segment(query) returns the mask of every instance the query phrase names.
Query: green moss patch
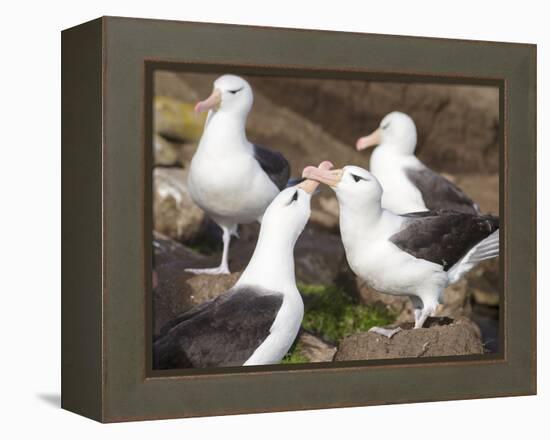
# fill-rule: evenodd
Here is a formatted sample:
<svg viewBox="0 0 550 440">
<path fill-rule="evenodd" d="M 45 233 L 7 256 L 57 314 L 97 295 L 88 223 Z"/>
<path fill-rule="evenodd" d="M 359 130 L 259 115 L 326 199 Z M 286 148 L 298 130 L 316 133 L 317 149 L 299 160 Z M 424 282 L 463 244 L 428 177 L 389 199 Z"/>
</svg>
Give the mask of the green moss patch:
<svg viewBox="0 0 550 440">
<path fill-rule="evenodd" d="M 309 360 L 298 352 L 299 350 L 295 347 L 297 346 L 293 346 L 290 351 L 286 354 L 284 358 L 282 359 L 281 364 L 300 364 L 307 363 L 310 361 Z"/>
<path fill-rule="evenodd" d="M 298 288 L 302 295 L 305 307 L 304 316 L 302 327 L 310 332 L 336 344 L 343 338 L 351 334 L 368 330 L 374 326 L 383 326 L 394 322 L 395 318 L 390 313 L 375 307 L 360 304 L 341 287 L 332 285 L 315 285 L 298 283 Z"/>
</svg>

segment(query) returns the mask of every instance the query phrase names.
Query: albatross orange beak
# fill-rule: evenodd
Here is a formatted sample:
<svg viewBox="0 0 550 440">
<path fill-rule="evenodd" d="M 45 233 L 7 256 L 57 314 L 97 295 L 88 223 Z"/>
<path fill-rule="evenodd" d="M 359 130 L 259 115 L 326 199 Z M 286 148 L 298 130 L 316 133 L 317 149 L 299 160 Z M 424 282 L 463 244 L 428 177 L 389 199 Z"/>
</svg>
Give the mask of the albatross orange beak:
<svg viewBox="0 0 550 440">
<path fill-rule="evenodd" d="M 304 180 L 304 181 L 297 185 L 297 187 L 302 189 L 308 193 L 313 194 L 319 185 L 319 181 L 308 179 Z M 311 166 L 306 168 L 312 168 L 316 170 L 318 169 L 327 171 L 333 168 L 333 164 L 329 161 L 324 161 L 316 168 Z M 303 177 L 307 177 L 304 174 Z"/>
<path fill-rule="evenodd" d="M 341 169 L 332 170 L 330 169 L 318 167 L 309 166 L 304 169 L 302 175 L 304 178 L 314 180 L 318 182 L 326 184 L 334 188 L 339 183 L 342 178 L 343 174 L 343 170 Z"/>
<path fill-rule="evenodd" d="M 367 148 L 375 146 L 381 144 L 382 133 L 382 129 L 378 128 L 372 133 L 366 136 L 359 138 L 356 143 L 356 147 L 357 151 L 361 151 Z"/>
<path fill-rule="evenodd" d="M 221 103 L 221 91 L 218 89 L 214 89 L 211 95 L 206 99 L 197 103 L 195 107 L 195 113 L 201 113 L 205 111 L 208 111 L 212 109 L 217 109 Z"/>
</svg>

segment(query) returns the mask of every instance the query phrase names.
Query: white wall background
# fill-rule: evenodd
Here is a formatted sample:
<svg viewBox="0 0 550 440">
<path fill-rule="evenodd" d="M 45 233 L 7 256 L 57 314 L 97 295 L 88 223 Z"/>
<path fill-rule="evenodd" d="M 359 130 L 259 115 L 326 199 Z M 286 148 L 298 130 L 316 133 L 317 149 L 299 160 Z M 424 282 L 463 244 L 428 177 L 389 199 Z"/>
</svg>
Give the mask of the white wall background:
<svg viewBox="0 0 550 440">
<path fill-rule="evenodd" d="M 168 435 L 185 438 L 260 438 L 264 439 L 353 437 L 358 438 L 443 438 L 447 439 L 524 437 L 538 432 L 537 439 L 549 434 L 547 422 L 549 404 L 548 349 L 549 320 L 543 317 L 548 314 L 548 269 L 549 235 L 546 227 L 549 217 L 548 189 L 550 174 L 544 171 L 550 164 L 548 149 L 542 149 L 548 139 L 549 105 L 548 86 L 550 42 L 545 1 L 454 1 L 451 6 L 440 1 L 368 1 L 300 2 L 293 0 L 278 0 L 270 2 L 230 1 L 134 1 L 44 2 L 19 0 L 2 4 L 0 90 L 0 195 L 0 295 L 1 356 L 0 369 L 0 437 L 16 438 L 45 436 L 59 438 L 161 438 Z M 60 30 L 102 15 L 113 15 L 395 34 L 538 43 L 539 137 L 539 396 L 455 402 L 418 404 L 121 424 L 104 426 L 58 409 L 60 381 Z"/>
</svg>

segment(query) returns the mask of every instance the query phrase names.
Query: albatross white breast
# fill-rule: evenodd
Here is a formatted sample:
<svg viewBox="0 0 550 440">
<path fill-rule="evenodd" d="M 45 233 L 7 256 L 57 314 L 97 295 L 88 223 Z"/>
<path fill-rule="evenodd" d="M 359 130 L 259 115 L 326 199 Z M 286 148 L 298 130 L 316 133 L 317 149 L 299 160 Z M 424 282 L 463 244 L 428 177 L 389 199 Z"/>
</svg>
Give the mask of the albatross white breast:
<svg viewBox="0 0 550 440">
<path fill-rule="evenodd" d="M 307 223 L 310 213 L 310 198 L 319 183 L 311 181 L 306 181 L 280 192 L 265 212 L 257 244 L 251 260 L 235 286 L 215 299 L 198 306 L 176 318 L 165 326 L 153 347 L 154 369 L 186 368 L 272 364 L 280 362 L 291 346 L 297 335 L 303 316 L 304 306 L 295 281 L 293 252 L 296 241 Z M 325 162 L 321 167 L 330 167 L 331 163 Z"/>
<path fill-rule="evenodd" d="M 223 75 L 214 82 L 214 89 L 210 97 L 196 105 L 196 112 L 209 111 L 204 131 L 191 163 L 188 179 L 188 186 L 191 197 L 221 228 L 223 233 L 223 250 L 221 263 L 218 267 L 205 269 L 187 269 L 191 272 L 212 274 L 229 273 L 228 257 L 231 235 L 236 235 L 238 224 L 261 221 L 264 211 L 278 193 L 286 187 L 290 172 L 289 164 L 281 154 L 253 144 L 247 140 L 245 130 L 246 120 L 253 103 L 253 94 L 249 83 L 242 78 L 232 75 Z"/>
<path fill-rule="evenodd" d="M 325 170 L 309 167 L 304 170 L 304 176 L 330 185 L 335 192 L 340 206 L 340 230 L 348 261 L 353 271 L 375 289 L 388 294 L 409 296 L 415 309 L 415 327 L 419 328 L 435 310 L 441 299 L 442 292 L 447 285 L 457 280 L 480 261 L 499 256 L 499 219 L 489 215 L 470 214 L 451 211 L 430 211 L 399 215 L 381 207 L 382 187 L 373 174 L 359 167 L 347 166 L 340 170 Z"/>
<path fill-rule="evenodd" d="M 392 112 L 385 116 L 381 122 L 379 128 L 369 135 L 358 139 L 355 147 L 360 151 L 377 145 L 372 154 L 370 161 L 370 170 L 379 181 L 383 188 L 382 206 L 398 214 L 420 211 L 443 209 L 451 209 L 456 211 L 474 214 L 479 214 L 479 207 L 454 184 L 444 177 L 424 165 L 414 154 L 417 141 L 417 133 L 415 124 L 411 117 L 404 113 L 398 112 Z"/>
</svg>

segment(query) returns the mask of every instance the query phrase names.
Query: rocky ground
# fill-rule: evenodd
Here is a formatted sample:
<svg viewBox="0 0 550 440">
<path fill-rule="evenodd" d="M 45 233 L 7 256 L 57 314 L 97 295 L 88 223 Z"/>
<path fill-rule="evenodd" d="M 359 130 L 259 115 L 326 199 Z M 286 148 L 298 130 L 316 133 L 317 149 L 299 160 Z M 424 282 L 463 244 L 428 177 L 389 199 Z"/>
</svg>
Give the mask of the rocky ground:
<svg viewBox="0 0 550 440">
<path fill-rule="evenodd" d="M 374 129 L 386 112 L 394 110 L 406 111 L 416 120 L 419 133 L 419 156 L 426 163 L 455 181 L 478 203 L 483 211 L 498 214 L 498 94 L 495 89 L 421 84 L 400 84 L 329 80 L 250 78 L 255 92 L 255 102 L 247 126 L 249 140 L 280 150 L 290 160 L 293 175 L 298 177 L 304 166 L 330 159 L 338 166 L 353 164 L 368 167 L 368 154 L 357 153 L 353 147 L 356 138 Z M 497 260 L 484 263 L 470 273 L 467 278 L 445 290 L 445 300 L 437 314 L 450 320 L 436 320 L 434 325 L 420 331 L 402 331 L 389 341 L 366 331 L 372 326 L 397 322 L 405 326 L 413 319 L 409 300 L 382 294 L 370 289 L 349 270 L 338 232 L 338 206 L 331 192 L 324 191 L 314 199 L 311 220 L 298 242 L 295 251 L 297 280 L 307 308 L 303 328 L 292 350 L 283 362 L 324 362 L 336 360 L 475 354 L 498 349 L 499 265 Z M 230 256 L 231 276 L 196 276 L 184 272 L 183 268 L 215 265 L 220 261 L 221 232 L 191 200 L 185 185 L 188 166 L 201 134 L 205 117 L 192 113 L 193 103 L 210 94 L 215 76 L 166 72 L 158 72 L 155 77 L 154 148 L 154 249 L 155 259 L 154 328 L 156 334 L 174 316 L 221 293 L 233 285 L 253 252 L 259 225 L 242 225 L 239 239 L 232 241 Z"/>
</svg>

